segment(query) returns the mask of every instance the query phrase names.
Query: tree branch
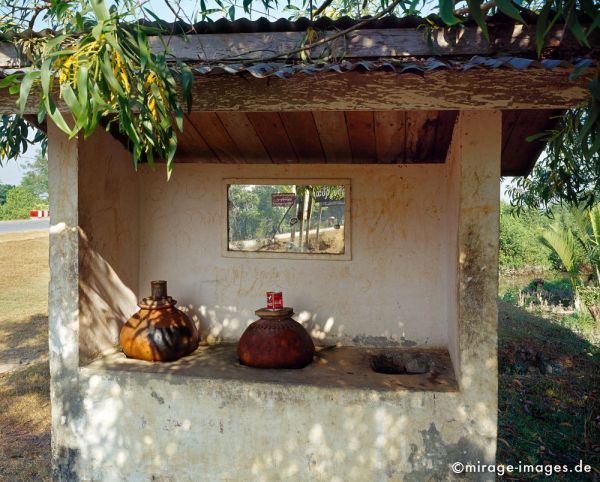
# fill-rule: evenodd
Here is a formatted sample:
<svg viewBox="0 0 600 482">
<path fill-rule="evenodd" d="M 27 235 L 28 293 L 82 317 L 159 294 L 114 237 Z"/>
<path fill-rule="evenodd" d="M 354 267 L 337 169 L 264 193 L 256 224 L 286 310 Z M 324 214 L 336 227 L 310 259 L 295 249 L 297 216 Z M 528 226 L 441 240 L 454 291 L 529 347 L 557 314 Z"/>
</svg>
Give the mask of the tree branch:
<svg viewBox="0 0 600 482">
<path fill-rule="evenodd" d="M 495 0 L 491 0 L 481 5 L 481 10 L 483 14 L 486 14 L 488 11 L 497 6 Z M 460 16 L 467 15 L 470 13 L 470 8 L 466 7 L 462 8 L 461 8 L 454 11 L 454 15 L 456 16 Z"/>
<path fill-rule="evenodd" d="M 310 44 L 305 45 L 287 52 L 258 60 L 261 62 L 267 62 L 303 52 L 328 43 L 351 32 L 361 28 L 393 11 L 393 9 L 403 0 L 394 0 L 388 7 L 372 17 L 359 22 L 353 26 L 340 31 L 335 34 Z M 248 65 L 258 62 L 255 60 L 247 61 L 242 64 Z M 231 59 L 231 57 L 220 59 L 221 60 Z"/>
</svg>

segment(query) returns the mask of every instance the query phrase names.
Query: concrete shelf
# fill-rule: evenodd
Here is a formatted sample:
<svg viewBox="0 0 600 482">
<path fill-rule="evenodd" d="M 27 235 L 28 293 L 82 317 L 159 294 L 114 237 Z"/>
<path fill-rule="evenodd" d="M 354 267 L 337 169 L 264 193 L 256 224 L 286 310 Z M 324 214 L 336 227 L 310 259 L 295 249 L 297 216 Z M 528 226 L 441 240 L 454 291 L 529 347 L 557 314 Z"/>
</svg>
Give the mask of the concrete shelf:
<svg viewBox="0 0 600 482">
<path fill-rule="evenodd" d="M 416 349 L 349 347 L 339 347 L 318 349 L 313 363 L 301 370 L 276 370 L 251 368 L 242 365 L 237 361 L 235 344 L 224 343 L 217 345 L 199 347 L 194 353 L 175 362 L 165 363 L 152 363 L 127 358 L 121 353 L 110 354 L 94 361 L 83 369 L 90 372 L 113 370 L 140 373 L 218 380 L 231 380 L 242 382 L 288 386 L 293 385 L 301 385 L 331 389 L 352 389 L 378 392 L 415 391 L 447 392 L 458 391 L 458 386 L 448 352 L 444 349 Z M 383 374 L 374 372 L 370 365 L 370 357 L 377 354 L 398 351 L 428 354 L 434 365 L 431 372 L 424 374 Z"/>
</svg>

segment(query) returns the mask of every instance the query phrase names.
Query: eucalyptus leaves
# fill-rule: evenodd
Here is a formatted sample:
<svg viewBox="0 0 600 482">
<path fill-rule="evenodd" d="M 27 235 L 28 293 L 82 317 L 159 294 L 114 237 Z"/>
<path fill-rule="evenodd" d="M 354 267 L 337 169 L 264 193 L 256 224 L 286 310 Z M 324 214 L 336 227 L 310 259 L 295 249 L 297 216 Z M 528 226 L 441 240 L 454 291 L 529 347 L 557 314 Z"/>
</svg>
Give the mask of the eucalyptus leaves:
<svg viewBox="0 0 600 482">
<path fill-rule="evenodd" d="M 104 2 L 92 0 L 90 8 L 97 23 L 88 32 L 78 35 L 67 33 L 56 35 L 43 44 L 34 61 L 34 67 L 21 78 L 17 73 L 3 83 L 13 83 L 12 90 L 19 93 L 18 103 L 20 112 L 24 112 L 31 93 L 36 90 L 40 92 L 37 121 L 41 123 L 47 115 L 59 128 L 72 137 L 81 134 L 86 138 L 102 123 L 108 130 L 115 125 L 129 139 L 135 164 L 144 159 L 152 165 L 156 157 L 166 161 L 168 177 L 170 176 L 177 145 L 177 130 L 183 130 L 183 108 L 179 93 L 180 86 L 184 100 L 189 106 L 191 102 L 192 71 L 184 63 L 168 64 L 165 55 L 158 55 L 149 50 L 148 35 L 154 31 L 140 25 L 123 25 L 115 8 L 109 11 Z M 59 101 L 66 105 L 69 115 L 65 117 L 58 106 Z"/>
<path fill-rule="evenodd" d="M 118 131 L 130 144 L 135 164 L 143 160 L 153 164 L 155 159 L 166 160 L 168 176 L 172 171 L 178 133 L 182 130 L 184 107 L 190 108 L 193 76 L 188 66 L 168 57 L 168 44 L 160 54 L 150 51 L 149 36 L 162 39 L 163 31 L 146 26 L 135 19 L 159 20 L 147 0 L 117 0 L 108 8 L 106 0 L 50 0 L 38 2 L 27 0 L 0 0 L 0 37 L 15 44 L 32 62 L 31 70 L 26 74 L 13 74 L 0 81 L 0 88 L 7 87 L 18 96 L 19 110 L 23 114 L 27 105 L 37 101 L 37 121 L 41 124 L 47 117 L 70 136 L 88 136 L 99 126 Z M 413 15 L 436 12 L 446 25 L 457 25 L 471 17 L 488 37 L 487 18 L 498 11 L 524 24 L 523 11 L 536 12 L 536 44 L 539 55 L 546 37 L 556 24 L 563 23 L 580 44 L 592 48 L 592 36 L 600 25 L 598 6 L 594 0 L 463 0 L 325 0 L 319 5 L 307 0 L 288 2 L 287 10 L 292 16 L 349 15 L 356 17 L 367 14 L 378 16 L 386 14 Z M 600 191 L 600 134 L 600 92 L 597 77 L 590 85 L 591 103 L 564 116 L 557 130 L 546 134 L 552 156 L 537 178 L 527 179 L 514 191 L 517 201 L 523 205 L 560 199 L 579 202 L 583 183 L 578 176 L 577 163 L 580 152 L 598 185 L 586 202 L 592 203 Z M 193 22 L 211 15 L 225 15 L 233 19 L 240 10 L 248 14 L 256 13 L 257 5 L 267 11 L 257 13 L 266 15 L 278 5 L 277 0 L 216 0 L 217 9 L 208 8 L 204 1 L 197 2 L 189 12 L 180 0 L 161 0 L 177 19 L 187 21 L 193 34 Z M 3 116 L 0 125 L 0 161 L 17 158 L 31 143 L 40 141 L 44 136 L 40 133 L 32 134 L 32 126 L 21 116 Z M 306 63 L 311 61 L 307 48 L 347 33 L 343 30 L 318 41 L 315 29 L 309 28 L 301 45 L 295 50 Z M 39 35 L 33 33 L 40 25 L 51 26 L 54 33 Z M 438 28 L 439 20 L 425 19 L 426 28 Z M 559 177 L 548 170 L 555 168 L 561 173 Z M 567 156 L 564 145 L 575 153 Z"/>
</svg>

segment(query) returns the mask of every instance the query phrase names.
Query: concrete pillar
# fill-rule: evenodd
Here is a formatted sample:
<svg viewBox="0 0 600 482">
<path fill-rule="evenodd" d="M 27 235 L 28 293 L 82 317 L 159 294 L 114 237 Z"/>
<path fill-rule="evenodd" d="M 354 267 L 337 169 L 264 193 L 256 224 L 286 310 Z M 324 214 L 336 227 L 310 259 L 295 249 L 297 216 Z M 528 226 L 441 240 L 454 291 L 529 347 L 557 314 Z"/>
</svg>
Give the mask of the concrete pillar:
<svg viewBox="0 0 600 482">
<path fill-rule="evenodd" d="M 502 119 L 500 111 L 463 111 L 460 115 L 454 140 L 460 174 L 458 192 L 459 201 L 457 242 L 458 258 L 458 327 L 458 375 L 460 387 L 473 422 L 471 429 L 478 440 L 483 440 L 482 452 L 486 463 L 494 463 L 496 448 L 497 426 L 497 309 L 498 273 L 499 199 Z"/>
<path fill-rule="evenodd" d="M 71 140 L 53 124 L 48 122 L 49 149 L 48 153 L 49 175 L 49 192 L 51 219 L 50 236 L 49 334 L 49 358 L 51 381 L 53 480 L 76 480 L 78 452 L 74 424 L 80 417 L 81 407 L 78 396 L 79 388 L 79 305 L 78 272 L 79 245 L 78 236 L 78 139 Z"/>
</svg>

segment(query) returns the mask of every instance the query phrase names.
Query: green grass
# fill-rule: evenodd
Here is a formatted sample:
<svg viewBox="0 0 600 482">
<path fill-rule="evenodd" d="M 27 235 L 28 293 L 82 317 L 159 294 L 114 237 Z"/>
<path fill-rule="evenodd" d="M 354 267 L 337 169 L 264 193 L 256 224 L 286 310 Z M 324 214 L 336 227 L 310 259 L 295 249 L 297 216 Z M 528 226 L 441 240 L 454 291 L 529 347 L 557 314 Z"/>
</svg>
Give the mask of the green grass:
<svg viewBox="0 0 600 482">
<path fill-rule="evenodd" d="M 554 475 L 552 480 L 597 480 L 600 474 L 600 366 L 599 329 L 589 317 L 548 315 L 541 316 L 505 302 L 499 301 L 499 420 L 498 463 L 510 464 L 524 463 L 533 464 L 566 464 L 572 466 L 581 460 L 595 468 L 593 474 L 572 474 Z M 561 368 L 559 373 L 543 374 L 536 367 L 536 359 L 550 360 Z M 534 360 L 523 360 L 528 357 Z"/>
</svg>

